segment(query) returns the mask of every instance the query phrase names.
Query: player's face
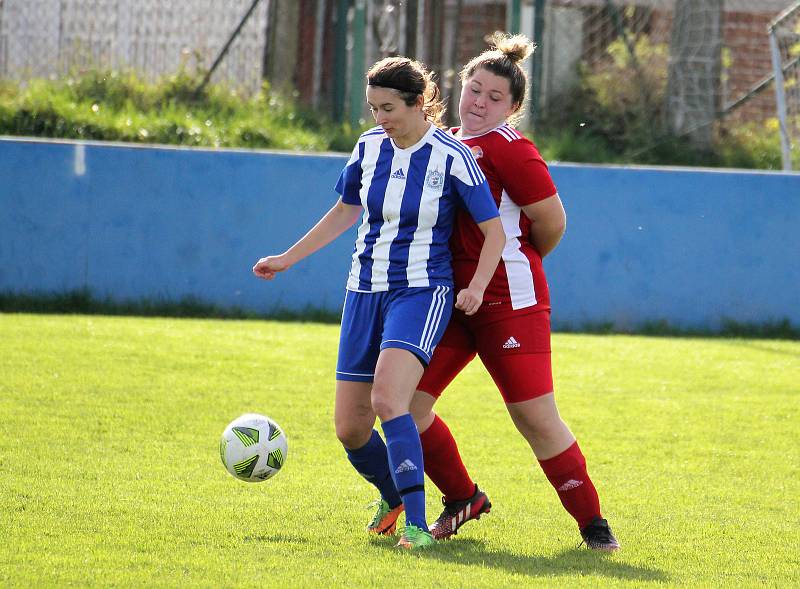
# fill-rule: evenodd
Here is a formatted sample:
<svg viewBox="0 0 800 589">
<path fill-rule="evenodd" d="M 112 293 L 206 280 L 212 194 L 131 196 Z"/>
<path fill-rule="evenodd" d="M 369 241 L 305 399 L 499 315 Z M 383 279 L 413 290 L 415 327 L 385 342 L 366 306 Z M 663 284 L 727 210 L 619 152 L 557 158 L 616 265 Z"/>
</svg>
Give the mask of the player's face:
<svg viewBox="0 0 800 589">
<path fill-rule="evenodd" d="M 479 135 L 487 132 L 503 123 L 515 110 L 512 100 L 509 79 L 496 75 L 482 68 L 478 68 L 471 77 L 464 82 L 462 89 L 459 106 L 459 114 L 461 122 L 461 132 L 465 135 Z"/>
<path fill-rule="evenodd" d="M 383 128 L 386 133 L 400 145 L 404 143 L 404 139 L 414 136 L 419 132 L 420 122 L 424 123 L 424 117 L 421 106 L 421 99 L 417 104 L 410 106 L 406 105 L 396 90 L 375 86 L 368 86 L 366 93 L 370 110 L 377 124 Z"/>
</svg>

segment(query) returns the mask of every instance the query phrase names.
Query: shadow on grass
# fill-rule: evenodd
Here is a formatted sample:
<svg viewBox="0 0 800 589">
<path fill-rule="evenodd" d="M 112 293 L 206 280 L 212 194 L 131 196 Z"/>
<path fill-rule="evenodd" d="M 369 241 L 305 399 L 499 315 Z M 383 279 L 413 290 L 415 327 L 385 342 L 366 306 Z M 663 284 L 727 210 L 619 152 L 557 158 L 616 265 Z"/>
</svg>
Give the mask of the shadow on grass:
<svg viewBox="0 0 800 589">
<path fill-rule="evenodd" d="M 800 350 L 796 351 L 781 349 L 776 349 L 767 343 L 763 343 L 751 340 L 745 341 L 738 339 L 731 339 L 726 342 L 726 344 L 750 349 L 775 355 L 788 356 L 794 358 L 800 358 Z"/>
<path fill-rule="evenodd" d="M 225 307 L 206 302 L 196 297 L 187 296 L 177 300 L 168 300 L 143 298 L 134 300 L 117 300 L 110 297 L 97 298 L 87 288 L 58 293 L 26 293 L 0 292 L 0 313 L 68 314 L 213 319 L 259 319 L 289 322 L 306 322 L 339 324 L 341 313 L 313 307 L 298 310 L 276 309 L 268 313 L 260 313 L 233 306 Z"/>
<path fill-rule="evenodd" d="M 429 548 L 410 553 L 416 557 L 460 565 L 490 567 L 514 574 L 536 577 L 587 575 L 591 574 L 628 580 L 667 582 L 670 577 L 661 570 L 620 562 L 624 555 L 595 552 L 581 546 L 565 550 L 554 556 L 521 555 L 499 550 L 487 549 L 483 541 L 474 539 L 454 539 L 446 542 L 440 542 Z M 375 543 L 382 548 L 396 550 L 393 543 Z"/>
<path fill-rule="evenodd" d="M 715 329 L 678 327 L 665 320 L 644 322 L 628 328 L 617 327 L 611 322 L 586 322 L 576 326 L 566 322 L 554 322 L 553 331 L 561 333 L 591 334 L 598 335 L 631 335 L 655 337 L 684 338 L 732 338 L 790 340 L 800 340 L 800 326 L 795 325 L 787 318 L 757 322 L 741 322 L 727 318 L 722 320 L 720 327 Z"/>
</svg>

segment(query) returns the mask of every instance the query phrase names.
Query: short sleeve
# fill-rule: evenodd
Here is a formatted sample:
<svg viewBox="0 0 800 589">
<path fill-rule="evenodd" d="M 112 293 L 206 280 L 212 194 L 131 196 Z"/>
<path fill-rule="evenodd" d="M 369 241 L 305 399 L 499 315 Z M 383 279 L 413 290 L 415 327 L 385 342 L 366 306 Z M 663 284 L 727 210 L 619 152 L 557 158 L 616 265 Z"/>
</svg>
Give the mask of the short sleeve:
<svg viewBox="0 0 800 589">
<path fill-rule="evenodd" d="M 513 202 L 520 206 L 525 206 L 545 199 L 556 194 L 557 189 L 550 175 L 548 167 L 539 153 L 535 145 L 526 139 L 522 138 L 510 142 L 502 152 L 502 156 L 495 159 L 492 163 L 495 170 L 503 187 Z"/>
<path fill-rule="evenodd" d="M 477 224 L 499 216 L 498 208 L 492 195 L 490 187 L 473 154 L 467 146 L 459 142 L 457 152 L 453 158 L 450 170 L 452 186 L 466 208 Z"/>
<path fill-rule="evenodd" d="M 473 186 L 486 182 L 485 176 L 479 166 L 471 150 L 465 145 L 456 139 L 452 139 L 451 145 L 455 145 L 456 149 L 452 157 L 452 163 L 450 169 L 450 175 L 466 185 Z"/>
<path fill-rule="evenodd" d="M 342 202 L 346 204 L 355 205 L 361 205 L 360 191 L 361 187 L 361 163 L 363 159 L 364 151 L 364 143 L 360 141 L 355 147 L 345 167 L 342 171 L 335 187 L 335 191 L 342 196 Z"/>
<path fill-rule="evenodd" d="M 476 223 L 480 223 L 499 216 L 498 208 L 492 195 L 490 189 L 488 182 L 484 179 L 481 183 L 473 186 L 466 184 L 457 178 L 452 178 L 452 185 L 466 208 Z"/>
</svg>

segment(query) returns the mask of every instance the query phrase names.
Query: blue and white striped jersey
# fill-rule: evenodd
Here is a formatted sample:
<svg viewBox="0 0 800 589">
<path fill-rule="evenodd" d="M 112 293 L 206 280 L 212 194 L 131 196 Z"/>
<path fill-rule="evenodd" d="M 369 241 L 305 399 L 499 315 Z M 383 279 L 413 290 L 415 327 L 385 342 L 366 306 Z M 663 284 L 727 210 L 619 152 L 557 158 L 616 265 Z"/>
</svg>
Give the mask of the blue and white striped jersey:
<svg viewBox="0 0 800 589">
<path fill-rule="evenodd" d="M 398 148 L 381 128 L 377 127 L 361 135 L 346 166 L 340 176 L 336 188 L 344 203 L 363 206 L 365 210 L 355 243 L 347 290 L 363 292 L 375 292 L 411 287 L 452 286 L 451 256 L 448 245 L 457 206 L 463 205 L 478 223 L 498 216 L 498 210 L 486 180 L 469 148 L 446 132 L 432 125 L 420 141 L 407 149 Z"/>
</svg>

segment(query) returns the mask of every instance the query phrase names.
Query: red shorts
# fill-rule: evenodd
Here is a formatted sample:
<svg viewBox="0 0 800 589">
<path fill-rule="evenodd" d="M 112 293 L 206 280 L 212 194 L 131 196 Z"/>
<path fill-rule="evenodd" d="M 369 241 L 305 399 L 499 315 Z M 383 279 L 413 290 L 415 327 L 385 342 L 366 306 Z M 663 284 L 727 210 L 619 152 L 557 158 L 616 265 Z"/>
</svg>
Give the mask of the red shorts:
<svg viewBox="0 0 800 589">
<path fill-rule="evenodd" d="M 493 379 L 506 403 L 514 403 L 529 400 L 553 392 L 550 340 L 550 311 L 522 312 L 518 311 L 479 313 L 470 317 L 455 309 L 448 326 L 417 388 L 438 398 L 453 379 L 477 354 Z"/>
</svg>

